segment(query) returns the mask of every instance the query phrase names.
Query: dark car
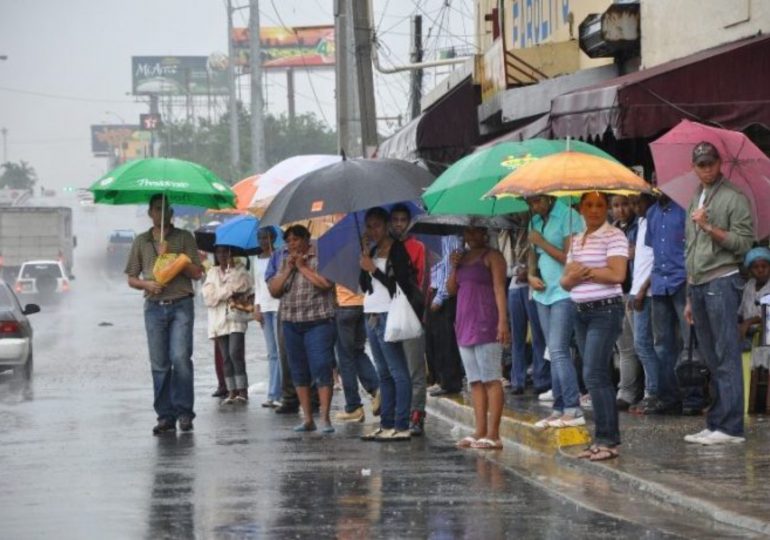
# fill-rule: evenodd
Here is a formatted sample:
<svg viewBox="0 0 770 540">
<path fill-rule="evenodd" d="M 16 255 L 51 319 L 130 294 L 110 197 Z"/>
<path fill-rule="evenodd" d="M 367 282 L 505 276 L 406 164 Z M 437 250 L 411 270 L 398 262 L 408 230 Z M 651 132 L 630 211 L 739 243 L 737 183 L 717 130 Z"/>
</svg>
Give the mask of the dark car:
<svg viewBox="0 0 770 540">
<path fill-rule="evenodd" d="M 32 347 L 33 331 L 27 316 L 40 311 L 39 305 L 33 304 L 28 304 L 22 307 L 12 289 L 4 281 L 0 280 L 0 371 L 11 369 L 18 375 L 27 379 L 31 378 L 33 367 L 33 354 Z"/>
<path fill-rule="evenodd" d="M 128 257 L 131 247 L 136 235 L 134 231 L 129 229 L 117 229 L 112 231 L 108 239 L 107 250 L 108 266 L 111 271 L 122 271 Z"/>
</svg>

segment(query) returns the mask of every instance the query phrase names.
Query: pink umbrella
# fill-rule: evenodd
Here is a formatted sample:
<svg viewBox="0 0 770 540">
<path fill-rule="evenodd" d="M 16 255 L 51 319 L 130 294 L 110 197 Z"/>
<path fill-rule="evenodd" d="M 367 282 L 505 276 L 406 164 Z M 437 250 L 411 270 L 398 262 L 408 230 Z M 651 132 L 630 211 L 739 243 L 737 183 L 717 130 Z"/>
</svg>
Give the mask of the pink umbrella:
<svg viewBox="0 0 770 540">
<path fill-rule="evenodd" d="M 722 174 L 745 194 L 750 202 L 754 219 L 755 235 L 759 240 L 770 235 L 770 166 L 770 159 L 741 132 L 715 128 L 687 120 L 683 120 L 675 127 L 650 145 L 655 165 L 659 188 L 682 207 L 687 208 L 699 184 L 699 180 L 692 169 L 691 157 L 694 146 L 701 141 L 707 141 L 715 145 L 721 155 L 722 163 Z"/>
</svg>

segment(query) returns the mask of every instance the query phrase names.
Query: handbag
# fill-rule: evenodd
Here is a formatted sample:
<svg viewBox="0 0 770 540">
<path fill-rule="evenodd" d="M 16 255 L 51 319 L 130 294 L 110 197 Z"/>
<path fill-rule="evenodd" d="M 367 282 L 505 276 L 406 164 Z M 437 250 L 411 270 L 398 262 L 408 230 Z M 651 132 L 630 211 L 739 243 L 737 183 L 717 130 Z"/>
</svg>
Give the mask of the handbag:
<svg viewBox="0 0 770 540">
<path fill-rule="evenodd" d="M 422 335 L 423 331 L 422 325 L 407 297 L 397 283 L 396 285 L 396 291 L 393 297 L 388 311 L 384 336 L 384 340 L 388 342 L 398 342 L 413 339 Z"/>
<path fill-rule="evenodd" d="M 237 299 L 235 294 L 228 302 L 227 306 L 226 317 L 228 321 L 239 323 L 247 323 L 253 320 L 253 294 L 244 299 L 238 298 Z M 243 300 L 249 300 L 244 304 Z"/>
<path fill-rule="evenodd" d="M 709 378 L 709 370 L 698 351 L 696 334 L 693 326 L 689 327 L 689 341 L 687 349 L 681 355 L 675 367 L 675 373 L 680 387 L 703 387 Z"/>
</svg>

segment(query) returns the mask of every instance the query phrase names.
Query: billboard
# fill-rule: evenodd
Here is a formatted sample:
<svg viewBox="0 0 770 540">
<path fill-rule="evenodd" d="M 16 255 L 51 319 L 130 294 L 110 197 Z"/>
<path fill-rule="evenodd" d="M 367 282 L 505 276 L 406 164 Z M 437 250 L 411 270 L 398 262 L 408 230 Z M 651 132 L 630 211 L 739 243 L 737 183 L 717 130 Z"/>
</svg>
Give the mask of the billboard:
<svg viewBox="0 0 770 540">
<path fill-rule="evenodd" d="M 290 28 L 280 27 L 261 27 L 260 36 L 262 51 L 262 64 L 264 68 L 289 68 L 294 67 L 307 68 L 333 67 L 335 63 L 335 31 L 334 26 L 307 26 Z M 248 67 L 250 55 L 250 38 L 248 28 L 234 28 L 232 36 L 236 66 Z"/>
<path fill-rule="evenodd" d="M 141 130 L 139 125 L 109 124 L 91 125 L 91 140 L 92 152 L 95 157 L 102 157 L 115 156 L 120 162 L 130 159 L 144 157 L 149 151 L 151 136 L 149 132 Z"/>
<path fill-rule="evenodd" d="M 217 57 L 193 56 L 134 56 L 132 60 L 132 93 L 136 95 L 149 94 L 180 95 L 227 95 L 228 91 L 227 62 L 215 61 Z"/>
</svg>

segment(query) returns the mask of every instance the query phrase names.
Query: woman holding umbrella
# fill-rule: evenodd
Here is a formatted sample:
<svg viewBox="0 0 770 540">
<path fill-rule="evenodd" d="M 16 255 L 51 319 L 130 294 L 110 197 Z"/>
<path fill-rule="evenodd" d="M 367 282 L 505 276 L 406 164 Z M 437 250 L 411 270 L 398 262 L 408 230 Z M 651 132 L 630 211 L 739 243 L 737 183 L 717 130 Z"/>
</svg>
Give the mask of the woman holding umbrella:
<svg viewBox="0 0 770 540">
<path fill-rule="evenodd" d="M 611 370 L 611 356 L 614 344 L 621 332 L 624 309 L 622 285 L 626 276 L 629 253 L 629 243 L 624 233 L 607 222 L 608 197 L 605 193 L 591 192 L 581 196 L 580 210 L 586 225 L 586 231 L 573 238 L 561 282 L 562 287 L 569 291 L 576 308 L 574 324 L 577 344 L 584 363 L 584 378 L 593 402 L 595 426 L 594 445 L 579 455 L 592 461 L 601 461 L 617 457 L 620 440 L 617 408 Z"/>
<path fill-rule="evenodd" d="M 230 246 L 216 245 L 215 250 L 215 265 L 208 270 L 202 290 L 203 301 L 208 308 L 208 330 L 209 338 L 214 340 L 223 360 L 224 377 L 228 395 L 222 404 L 244 403 L 248 402 L 248 383 L 245 364 L 245 333 L 249 314 L 238 315 L 239 310 L 233 305 L 246 299 L 253 291 L 253 280 L 250 273 L 240 261 L 232 256 Z"/>
</svg>

